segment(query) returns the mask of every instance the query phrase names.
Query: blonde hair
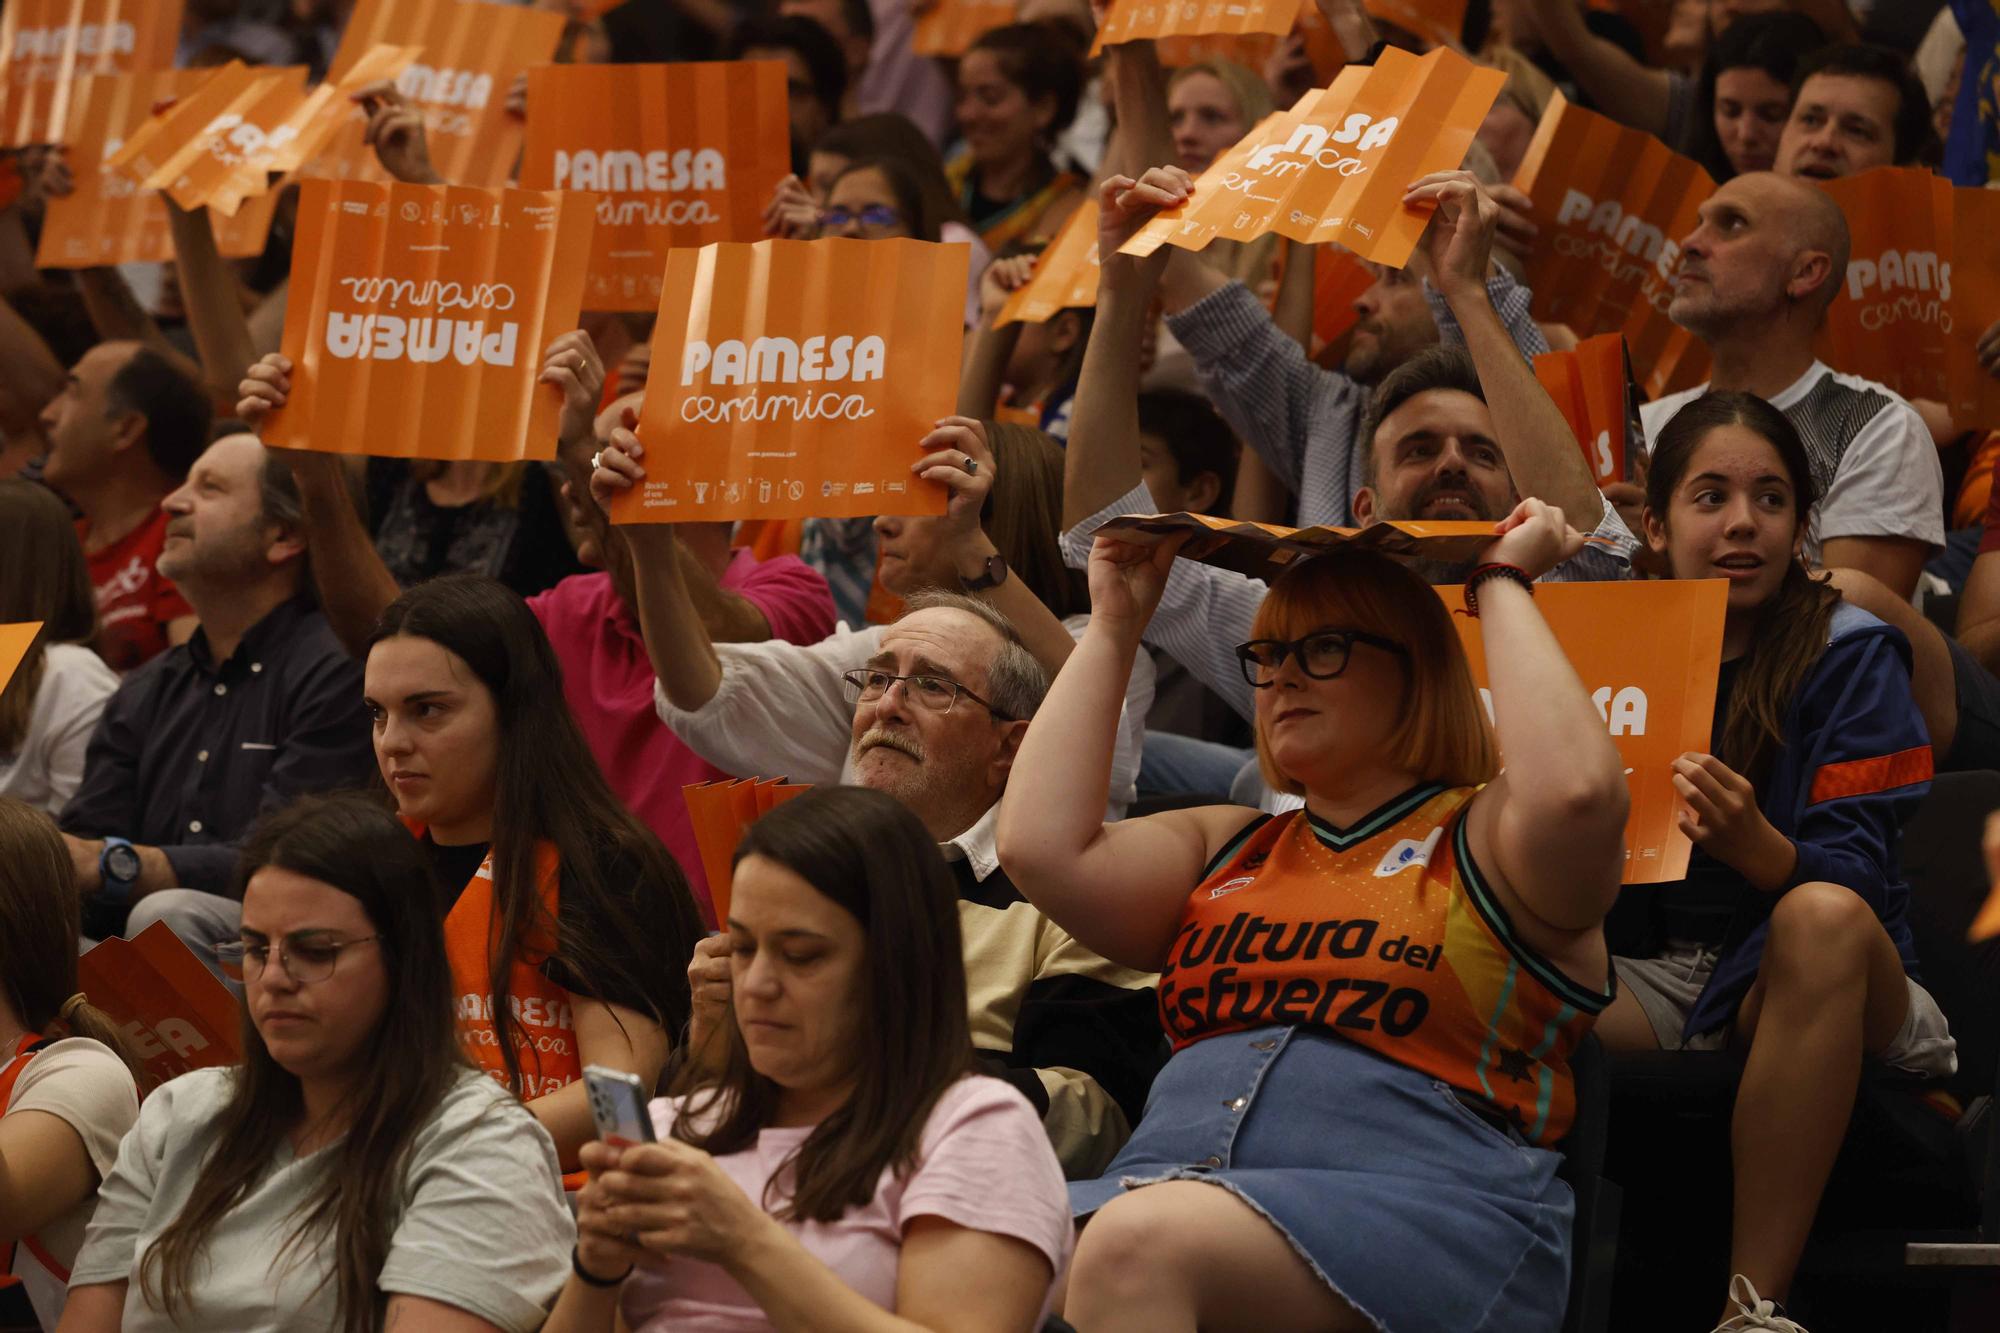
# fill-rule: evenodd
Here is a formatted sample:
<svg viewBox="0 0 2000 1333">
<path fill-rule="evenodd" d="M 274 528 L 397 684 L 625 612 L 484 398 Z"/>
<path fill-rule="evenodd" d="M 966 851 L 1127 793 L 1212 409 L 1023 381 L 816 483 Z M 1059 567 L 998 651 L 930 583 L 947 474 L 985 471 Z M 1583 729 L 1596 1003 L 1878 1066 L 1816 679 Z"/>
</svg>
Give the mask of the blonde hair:
<svg viewBox="0 0 2000 1333">
<path fill-rule="evenodd" d="M 1236 104 L 1246 134 L 1275 109 L 1273 98 L 1266 81 L 1252 70 L 1234 61 L 1221 57 L 1212 57 L 1181 67 L 1174 71 L 1168 82 L 1168 94 L 1189 76 L 1198 73 L 1208 74 L 1222 83 Z"/>
<path fill-rule="evenodd" d="M 1425 779 L 1456 787 L 1489 782 L 1498 769 L 1498 755 L 1464 649 L 1445 606 L 1430 586 L 1403 565 L 1373 552 L 1341 550 L 1295 565 L 1275 581 L 1259 610 L 1251 633 L 1255 638 L 1296 639 L 1323 627 L 1351 628 L 1383 636 L 1407 648 L 1405 688 L 1398 709 L 1399 721 L 1385 744 L 1384 760 Z M 1271 752 L 1264 723 L 1256 726 L 1256 748 L 1263 779 L 1274 790 L 1302 796 L 1305 788 L 1279 768 Z"/>
<path fill-rule="evenodd" d="M 1556 91 L 1556 85 L 1546 73 L 1530 59 L 1511 46 L 1495 46 L 1484 53 L 1483 63 L 1506 74 L 1507 78 L 1499 96 L 1510 103 L 1532 122 L 1539 125 Z"/>
<path fill-rule="evenodd" d="M 986 421 L 987 440 L 994 457 L 994 486 L 982 515 L 984 529 L 1012 572 L 1059 619 L 1089 611 L 1089 598 L 1083 573 L 1069 568 L 1063 560 L 1057 535 L 1060 531 L 1064 472 L 1064 451 L 1050 435 L 1029 425 Z"/>
</svg>

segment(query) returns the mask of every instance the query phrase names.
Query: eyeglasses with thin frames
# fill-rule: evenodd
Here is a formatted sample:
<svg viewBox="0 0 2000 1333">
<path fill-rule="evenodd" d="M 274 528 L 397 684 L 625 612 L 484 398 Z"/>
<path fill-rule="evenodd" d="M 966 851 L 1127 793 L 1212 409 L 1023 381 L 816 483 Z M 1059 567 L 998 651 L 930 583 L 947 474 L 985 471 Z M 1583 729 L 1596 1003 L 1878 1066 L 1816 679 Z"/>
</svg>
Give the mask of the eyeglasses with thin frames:
<svg viewBox="0 0 2000 1333">
<path fill-rule="evenodd" d="M 1296 654 L 1304 674 L 1313 679 L 1328 680 L 1337 678 L 1346 670 L 1354 643 L 1363 643 L 1408 659 L 1408 650 L 1400 643 L 1365 631 L 1345 629 L 1341 630 L 1319 630 L 1294 640 L 1258 639 L 1239 645 L 1235 651 L 1245 679 L 1254 688 L 1268 688 L 1274 683 L 1276 674 L 1286 660 Z"/>
<path fill-rule="evenodd" d="M 323 981 L 332 974 L 342 951 L 352 946 L 381 939 L 377 934 L 341 940 L 328 938 L 319 932 L 300 932 L 276 944 L 241 939 L 216 945 L 215 954 L 225 973 L 235 979 L 254 980 L 261 976 L 275 947 L 286 975 L 297 984 L 308 985 Z"/>
<path fill-rule="evenodd" d="M 984 707 L 996 721 L 1013 721 L 1017 720 L 961 684 L 945 677 L 925 674 L 899 675 L 871 668 L 858 668 L 843 673 L 842 678 L 852 702 L 873 702 L 883 698 L 892 684 L 903 681 L 907 694 L 928 711 L 949 714 L 961 694 Z"/>
<path fill-rule="evenodd" d="M 863 228 L 882 229 L 901 224 L 904 218 L 899 211 L 887 205 L 871 204 L 855 210 L 837 206 L 820 211 L 820 222 L 822 227 L 831 230 L 843 229 L 858 222 Z"/>
</svg>

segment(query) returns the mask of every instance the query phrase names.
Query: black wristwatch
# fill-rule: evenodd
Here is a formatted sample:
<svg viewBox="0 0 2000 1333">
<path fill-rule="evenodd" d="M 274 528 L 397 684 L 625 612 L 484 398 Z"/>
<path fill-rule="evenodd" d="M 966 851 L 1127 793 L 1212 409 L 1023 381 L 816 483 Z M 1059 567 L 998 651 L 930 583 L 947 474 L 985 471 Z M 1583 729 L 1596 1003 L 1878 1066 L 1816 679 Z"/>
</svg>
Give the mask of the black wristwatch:
<svg viewBox="0 0 2000 1333">
<path fill-rule="evenodd" d="M 1005 581 L 1009 573 L 1008 565 L 998 553 L 986 557 L 979 574 L 969 577 L 961 576 L 962 588 L 969 593 L 983 591 L 996 587 Z"/>
<path fill-rule="evenodd" d="M 129 840 L 118 837 L 106 837 L 101 851 L 99 866 L 102 884 L 101 892 L 109 902 L 122 905 L 128 900 L 141 871 L 141 860 L 137 851 Z"/>
</svg>

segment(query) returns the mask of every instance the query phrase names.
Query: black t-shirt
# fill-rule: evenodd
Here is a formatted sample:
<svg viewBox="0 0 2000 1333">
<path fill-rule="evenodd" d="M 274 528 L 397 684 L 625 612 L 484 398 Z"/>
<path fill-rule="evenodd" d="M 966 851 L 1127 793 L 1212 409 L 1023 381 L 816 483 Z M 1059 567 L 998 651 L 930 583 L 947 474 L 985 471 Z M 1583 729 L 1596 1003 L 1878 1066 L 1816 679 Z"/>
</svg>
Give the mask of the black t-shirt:
<svg viewBox="0 0 2000 1333">
<path fill-rule="evenodd" d="M 702 934 L 698 917 L 684 887 L 647 877 L 638 863 L 615 848 L 600 849 L 600 876 L 614 893 L 624 896 L 639 930 L 630 934 L 619 922 L 579 909 L 582 897 L 567 866 L 559 868 L 558 950 L 538 968 L 542 975 L 570 993 L 647 1013 L 658 1010 L 669 1034 L 677 1034 L 688 1018 L 690 999 L 686 971 L 694 943 Z M 440 847 L 426 834 L 422 840 L 444 893 L 443 910 L 449 914 L 489 853 L 488 842 Z M 594 953 L 618 960 L 624 976 L 587 974 L 566 956 L 577 941 Z"/>
</svg>

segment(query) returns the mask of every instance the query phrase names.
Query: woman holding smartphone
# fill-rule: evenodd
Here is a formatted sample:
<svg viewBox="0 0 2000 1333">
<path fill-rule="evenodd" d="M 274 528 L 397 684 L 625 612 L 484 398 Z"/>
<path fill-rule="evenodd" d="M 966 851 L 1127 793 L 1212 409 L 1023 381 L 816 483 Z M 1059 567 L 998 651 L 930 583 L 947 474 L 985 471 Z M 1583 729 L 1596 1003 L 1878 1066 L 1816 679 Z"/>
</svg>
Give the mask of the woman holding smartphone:
<svg viewBox="0 0 2000 1333">
<path fill-rule="evenodd" d="M 1052 1281 L 1067 1259 L 1070 1230 L 1062 1175 L 1034 1108 L 1006 1082 L 973 1074 L 954 883 L 938 849 L 916 817 L 884 793 L 836 786 L 805 793 L 752 826 L 737 852 L 728 927 L 733 1004 L 718 1078 L 693 1074 L 650 1108 L 659 1143 L 589 1143 L 581 1154 L 592 1179 L 581 1195 L 575 1269 L 546 1327 L 549 1333 L 599 1333 L 627 1329 L 947 1330 L 957 1333 L 1025 1333 L 1040 1322 Z"/>
<path fill-rule="evenodd" d="M 306 800 L 267 819 L 246 841 L 241 941 L 229 947 L 245 978 L 242 1066 L 200 1069 L 168 1082 L 149 1095 L 104 1184 L 74 1269 L 59 1333 L 135 1333 L 183 1329 L 250 1331 L 310 1328 L 360 1333 L 391 1327 L 462 1333 L 536 1329 L 559 1283 L 572 1231 L 550 1137 L 518 1103 L 464 1060 L 453 1024 L 451 979 L 433 879 L 422 852 L 393 817 L 362 795 Z"/>
</svg>

